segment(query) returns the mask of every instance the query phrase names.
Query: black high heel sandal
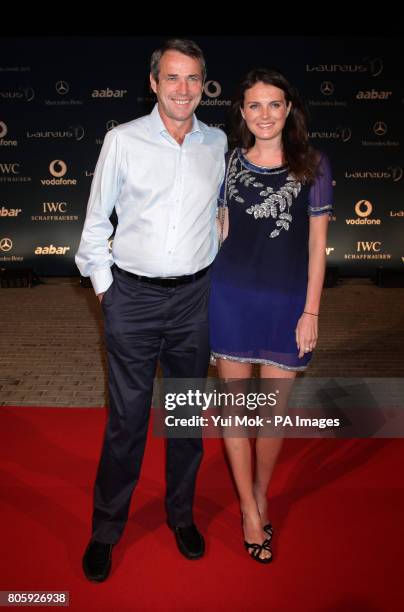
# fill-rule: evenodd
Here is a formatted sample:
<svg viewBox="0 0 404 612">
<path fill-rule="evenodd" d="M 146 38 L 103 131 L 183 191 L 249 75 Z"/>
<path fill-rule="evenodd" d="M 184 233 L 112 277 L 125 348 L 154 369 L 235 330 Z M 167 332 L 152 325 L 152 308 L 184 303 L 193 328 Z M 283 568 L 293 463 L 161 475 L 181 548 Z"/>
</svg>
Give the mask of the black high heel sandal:
<svg viewBox="0 0 404 612">
<path fill-rule="evenodd" d="M 264 527 L 263 525 L 263 529 L 269 537 L 268 538 L 269 542 L 272 538 L 273 534 L 273 527 L 271 523 L 267 523 Z"/>
<path fill-rule="evenodd" d="M 250 557 L 256 561 L 260 563 L 267 564 L 273 560 L 273 556 L 271 547 L 269 539 L 265 539 L 261 545 L 256 543 L 249 543 L 246 541 L 244 541 L 244 545 Z M 265 550 L 271 553 L 271 556 L 266 558 L 261 558 L 260 555 L 263 550 Z"/>
</svg>

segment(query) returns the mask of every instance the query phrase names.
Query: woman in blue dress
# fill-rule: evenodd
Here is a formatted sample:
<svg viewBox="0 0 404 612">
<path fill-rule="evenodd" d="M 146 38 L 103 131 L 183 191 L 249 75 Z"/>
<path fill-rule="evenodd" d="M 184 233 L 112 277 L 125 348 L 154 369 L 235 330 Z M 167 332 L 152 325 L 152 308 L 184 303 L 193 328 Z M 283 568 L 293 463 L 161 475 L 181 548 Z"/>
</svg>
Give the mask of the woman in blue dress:
<svg viewBox="0 0 404 612">
<path fill-rule="evenodd" d="M 232 105 L 232 140 L 235 147 L 227 154 L 225 180 L 220 194 L 219 215 L 223 244 L 213 265 L 210 305 L 211 348 L 217 363 L 219 376 L 224 379 L 251 379 L 253 363 L 259 364 L 261 378 L 292 379 L 307 368 L 317 341 L 319 309 L 325 271 L 327 226 L 332 209 L 332 184 L 330 168 L 326 156 L 310 147 L 304 108 L 297 92 L 279 72 L 265 68 L 251 70 L 242 81 L 239 92 Z M 270 541 L 273 532 L 267 513 L 267 489 L 281 444 L 281 438 L 258 437 L 253 448 L 248 438 L 225 437 L 225 444 L 240 499 L 245 547 L 252 558 L 265 564 L 272 560 Z"/>
</svg>

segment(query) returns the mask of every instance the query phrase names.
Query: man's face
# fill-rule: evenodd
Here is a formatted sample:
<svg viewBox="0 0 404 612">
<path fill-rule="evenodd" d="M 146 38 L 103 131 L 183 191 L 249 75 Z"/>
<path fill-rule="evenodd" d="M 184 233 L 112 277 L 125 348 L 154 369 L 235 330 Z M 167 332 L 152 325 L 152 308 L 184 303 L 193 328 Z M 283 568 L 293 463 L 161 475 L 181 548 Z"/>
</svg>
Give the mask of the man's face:
<svg viewBox="0 0 404 612">
<path fill-rule="evenodd" d="M 158 101 L 160 114 L 163 120 L 168 119 L 175 122 L 187 122 L 192 116 L 201 99 L 203 88 L 202 72 L 200 62 L 195 58 L 187 56 L 177 51 L 172 50 L 168 50 L 161 57 L 158 83 L 150 74 L 150 81 L 152 89 L 156 93 Z"/>
</svg>

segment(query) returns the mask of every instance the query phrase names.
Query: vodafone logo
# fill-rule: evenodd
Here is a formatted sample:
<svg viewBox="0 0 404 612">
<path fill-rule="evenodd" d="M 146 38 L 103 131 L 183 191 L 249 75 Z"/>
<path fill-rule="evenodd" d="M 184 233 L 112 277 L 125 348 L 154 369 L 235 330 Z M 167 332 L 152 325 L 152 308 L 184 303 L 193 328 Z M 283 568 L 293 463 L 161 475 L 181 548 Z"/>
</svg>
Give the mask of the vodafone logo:
<svg viewBox="0 0 404 612">
<path fill-rule="evenodd" d="M 49 170 L 51 175 L 58 178 L 62 177 L 66 174 L 67 170 L 67 166 L 65 162 L 61 160 L 54 160 L 50 163 L 49 168 Z"/>
<path fill-rule="evenodd" d="M 365 200 L 361 200 L 356 203 L 355 208 L 355 212 L 357 216 L 363 218 L 367 217 L 371 214 L 373 209 L 372 205 L 369 201 Z"/>
<path fill-rule="evenodd" d="M 373 206 L 370 201 L 366 200 L 359 200 L 355 205 L 354 209 L 357 217 L 353 219 L 346 219 L 346 224 L 355 226 L 360 225 L 380 225 L 382 221 L 380 218 L 369 218 L 372 214 L 373 210 Z"/>
<path fill-rule="evenodd" d="M 210 80 L 205 82 L 204 88 L 204 92 L 207 97 L 212 98 L 216 98 L 220 96 L 222 90 L 221 85 L 216 81 Z"/>
<path fill-rule="evenodd" d="M 8 129 L 7 130 L 7 125 L 2 121 L 0 121 L 0 138 L 4 138 L 6 136 Z"/>
</svg>

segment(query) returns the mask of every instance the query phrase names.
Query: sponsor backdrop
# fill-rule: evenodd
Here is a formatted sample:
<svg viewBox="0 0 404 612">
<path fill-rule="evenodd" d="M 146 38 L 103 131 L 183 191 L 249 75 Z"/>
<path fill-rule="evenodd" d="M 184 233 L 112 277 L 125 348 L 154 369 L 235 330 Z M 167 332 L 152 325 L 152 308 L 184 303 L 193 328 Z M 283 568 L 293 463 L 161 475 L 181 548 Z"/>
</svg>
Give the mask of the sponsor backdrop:
<svg viewBox="0 0 404 612">
<path fill-rule="evenodd" d="M 79 243 L 92 176 L 105 131 L 150 111 L 154 101 L 148 87 L 148 65 L 151 52 L 162 42 L 162 37 L 38 37 L 4 38 L 0 46 L 0 268 L 32 267 L 40 275 L 77 275 L 74 258 Z M 384 38 L 195 36 L 207 57 L 208 78 L 198 116 L 208 124 L 224 128 L 231 97 L 236 83 L 246 70 L 256 65 L 272 65 L 281 69 L 298 88 L 306 102 L 310 117 L 310 131 L 313 144 L 327 153 L 332 163 L 335 181 L 335 214 L 331 223 L 327 251 L 328 263 L 339 267 L 342 275 L 371 276 L 379 266 L 404 270 L 404 157 L 399 148 L 404 137 L 404 97 L 402 72 L 403 42 L 398 38 Z"/>
</svg>

